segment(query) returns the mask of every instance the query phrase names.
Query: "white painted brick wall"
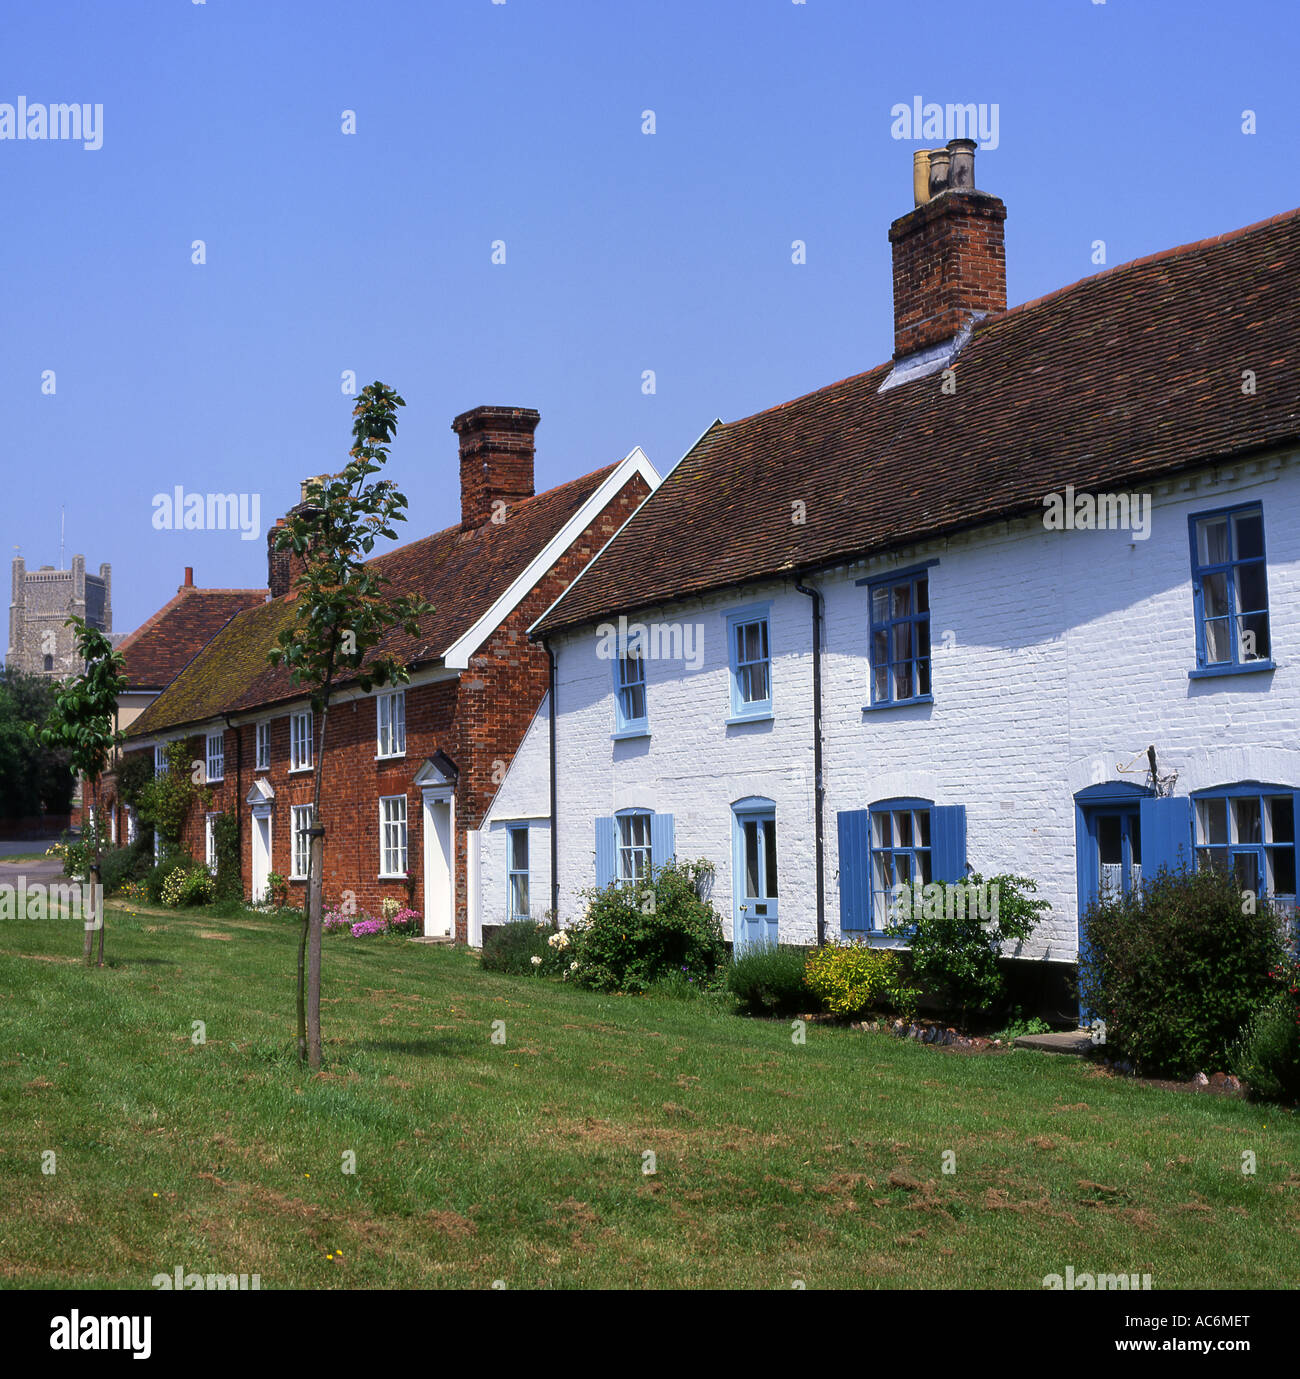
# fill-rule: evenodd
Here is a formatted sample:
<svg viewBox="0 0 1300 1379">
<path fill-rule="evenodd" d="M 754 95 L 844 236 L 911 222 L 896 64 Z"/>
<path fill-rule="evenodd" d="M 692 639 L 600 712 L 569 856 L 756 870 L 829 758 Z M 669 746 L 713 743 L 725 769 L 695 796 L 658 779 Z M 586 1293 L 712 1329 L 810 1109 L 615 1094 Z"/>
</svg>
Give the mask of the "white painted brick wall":
<svg viewBox="0 0 1300 1379">
<path fill-rule="evenodd" d="M 550 907 L 551 880 L 549 778 L 549 697 L 544 698 L 480 827 L 479 880 L 480 925 L 495 925 L 508 921 L 507 829 L 510 824 L 525 823 L 529 829 L 529 897 L 531 918 L 543 922 Z"/>
<path fill-rule="evenodd" d="M 1283 464 L 1252 466 L 1170 486 L 1153 501 L 1151 539 L 1136 542 L 1128 532 L 1047 532 L 1037 520 L 995 527 L 815 579 L 826 595 L 823 675 L 827 936 L 839 935 L 836 812 L 904 794 L 967 807 L 968 861 L 982 873 L 1016 871 L 1033 876 L 1054 911 L 1022 955 L 1071 961 L 1076 957 L 1075 791 L 1099 780 L 1144 781 L 1147 744 L 1155 744 L 1161 772 L 1178 771 L 1177 793 L 1251 778 L 1300 787 L 1300 647 L 1294 614 L 1300 594 L 1300 473 L 1289 456 Z M 715 903 L 731 936 L 731 803 L 746 796 L 768 796 L 777 808 L 781 938 L 793 942 L 815 941 L 810 599 L 776 582 L 637 616 L 639 621 L 691 622 L 700 628 L 703 665 L 651 661 L 646 671 L 650 737 L 614 742 L 611 662 L 598 658 L 595 628 L 556 641 L 561 919 L 581 913 L 580 889 L 594 884 L 594 818 L 634 805 L 673 814 L 678 857 L 709 857 L 716 865 Z M 1275 673 L 1190 681 L 1195 648 L 1187 515 L 1257 498 L 1264 504 Z M 868 702 L 866 593 L 854 580 L 931 559 L 934 705 L 862 712 Z M 725 612 L 771 598 L 774 722 L 730 728 Z M 544 719 L 512 770 L 509 809 L 548 812 Z M 504 896 L 504 851 L 484 864 Z M 534 850 L 533 869 L 543 893 L 549 858 Z"/>
</svg>

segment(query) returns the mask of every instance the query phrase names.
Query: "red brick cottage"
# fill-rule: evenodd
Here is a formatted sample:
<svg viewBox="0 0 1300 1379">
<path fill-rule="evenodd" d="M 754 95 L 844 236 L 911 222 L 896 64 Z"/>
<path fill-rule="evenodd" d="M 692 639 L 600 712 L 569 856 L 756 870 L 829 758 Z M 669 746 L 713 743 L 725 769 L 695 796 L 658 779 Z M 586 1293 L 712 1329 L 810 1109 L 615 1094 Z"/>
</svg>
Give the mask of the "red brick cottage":
<svg viewBox="0 0 1300 1379">
<path fill-rule="evenodd" d="M 549 685 L 550 660 L 526 632 L 653 490 L 660 478 L 638 447 L 624 460 L 537 495 L 533 486 L 535 410 L 481 406 L 459 416 L 461 523 L 374 557 L 395 593 L 418 593 L 434 605 L 415 639 L 396 629 L 382 646 L 410 668 L 409 684 L 389 690 L 343 685 L 333 698 L 328 721 L 321 821 L 325 828 L 324 885 L 327 905 L 354 898 L 357 910 L 376 913 L 387 896 L 421 911 L 424 934 L 467 940 L 477 874 L 469 861 L 475 834 Z M 292 897 L 302 899 L 315 736 L 308 697 L 266 655 L 294 615 L 289 556 L 271 549 L 268 535 L 268 600 L 233 617 L 129 728 L 127 750 L 153 750 L 159 762 L 167 742 L 187 740 L 192 761 L 202 762 L 208 800 L 187 820 L 186 849 L 214 865 L 213 821 L 220 812 L 239 814 L 244 894 L 260 900 L 272 872 L 288 878 Z"/>
<path fill-rule="evenodd" d="M 126 687 L 118 697 L 117 728 L 127 730 L 176 676 L 239 611 L 266 602 L 265 589 L 206 589 L 194 585 L 192 567 L 185 567 L 184 580 L 171 600 L 115 646 L 123 656 Z M 105 827 L 105 837 L 113 844 L 134 841 L 136 820 L 119 797 L 116 774 L 106 772 L 99 786 L 95 808 Z M 84 780 L 79 787 L 79 799 L 90 799 Z M 79 826 L 82 822 L 80 807 L 74 809 L 72 822 Z"/>
</svg>

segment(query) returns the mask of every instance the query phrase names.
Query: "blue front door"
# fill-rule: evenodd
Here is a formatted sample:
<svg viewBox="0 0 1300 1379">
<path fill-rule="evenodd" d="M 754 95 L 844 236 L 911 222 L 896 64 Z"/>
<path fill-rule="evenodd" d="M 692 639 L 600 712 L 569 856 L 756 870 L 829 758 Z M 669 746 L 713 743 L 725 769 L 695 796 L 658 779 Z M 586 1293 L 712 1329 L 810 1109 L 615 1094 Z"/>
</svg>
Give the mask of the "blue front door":
<svg viewBox="0 0 1300 1379">
<path fill-rule="evenodd" d="M 774 945 L 778 942 L 777 858 L 775 809 L 736 810 L 735 829 L 733 907 L 734 948 L 739 952 L 755 946 Z"/>
</svg>

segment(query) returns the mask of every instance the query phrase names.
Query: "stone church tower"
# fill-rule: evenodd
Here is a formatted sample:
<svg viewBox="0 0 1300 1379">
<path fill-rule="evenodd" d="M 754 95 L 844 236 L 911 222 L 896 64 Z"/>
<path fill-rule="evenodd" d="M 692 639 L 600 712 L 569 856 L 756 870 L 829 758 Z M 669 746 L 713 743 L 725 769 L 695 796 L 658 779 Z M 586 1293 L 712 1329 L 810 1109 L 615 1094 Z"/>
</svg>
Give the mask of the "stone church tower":
<svg viewBox="0 0 1300 1379">
<path fill-rule="evenodd" d="M 111 565 L 101 563 L 98 576 L 86 573 L 84 555 L 74 555 L 71 570 L 57 570 L 48 565 L 29 573 L 22 557 L 13 560 L 7 665 L 25 672 L 58 679 L 79 673 L 84 667 L 75 650 L 73 629 L 64 625 L 72 614 L 108 635 L 112 633 L 111 586 Z"/>
</svg>

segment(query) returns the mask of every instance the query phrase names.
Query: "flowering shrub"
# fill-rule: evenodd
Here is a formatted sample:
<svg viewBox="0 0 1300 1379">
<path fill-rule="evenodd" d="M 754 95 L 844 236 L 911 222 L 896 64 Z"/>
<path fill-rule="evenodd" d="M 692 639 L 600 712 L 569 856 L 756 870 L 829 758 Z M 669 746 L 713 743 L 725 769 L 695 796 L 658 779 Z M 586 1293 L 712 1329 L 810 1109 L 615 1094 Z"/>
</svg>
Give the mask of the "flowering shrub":
<svg viewBox="0 0 1300 1379">
<path fill-rule="evenodd" d="M 644 993 L 657 981 L 682 971 L 698 980 L 709 979 L 725 959 L 725 947 L 720 920 L 705 896 L 714 870 L 709 862 L 673 861 L 633 884 L 616 884 L 587 892 L 588 910 L 569 935 L 579 967 L 572 975 L 579 984 L 594 990 Z"/>
<path fill-rule="evenodd" d="M 163 904 L 173 908 L 190 905 L 211 903 L 215 893 L 215 885 L 211 874 L 203 867 L 192 868 L 176 867 L 166 877 L 162 884 L 160 898 Z"/>
<path fill-rule="evenodd" d="M 855 942 L 846 943 L 815 949 L 807 956 L 804 977 L 806 987 L 820 999 L 824 1008 L 830 1013 L 844 1015 L 856 1014 L 873 1005 L 883 1004 L 909 1017 L 913 1013 L 918 992 L 906 985 L 897 953 L 891 950 L 874 948 Z"/>
<path fill-rule="evenodd" d="M 385 908 L 389 931 L 394 933 L 409 934 L 418 932 L 421 925 L 422 917 L 418 911 L 409 907 L 396 909 L 390 916 Z"/>
<path fill-rule="evenodd" d="M 365 918 L 351 924 L 351 934 L 355 937 L 359 937 L 386 932 L 388 926 L 387 921 L 381 918 Z"/>
<path fill-rule="evenodd" d="M 325 911 L 322 922 L 322 928 L 325 933 L 344 931 L 350 932 L 354 917 L 344 913 L 335 906 Z"/>
<path fill-rule="evenodd" d="M 1275 985 L 1274 995 L 1253 1017 L 1233 1051 L 1232 1070 L 1247 1082 L 1254 1099 L 1300 1104 L 1300 962 L 1288 958 L 1270 971 L 1270 978 Z"/>
<path fill-rule="evenodd" d="M 400 902 L 394 897 L 384 897 L 381 903 L 381 914 L 384 919 L 390 921 L 395 917 L 399 910 L 400 906 Z"/>
<path fill-rule="evenodd" d="M 481 964 L 485 970 L 520 975 L 545 975 L 543 967 L 547 962 L 558 963 L 558 951 L 549 941 L 557 936 L 549 925 L 527 921 L 513 921 L 502 925 L 487 937 L 483 946 Z"/>
</svg>

